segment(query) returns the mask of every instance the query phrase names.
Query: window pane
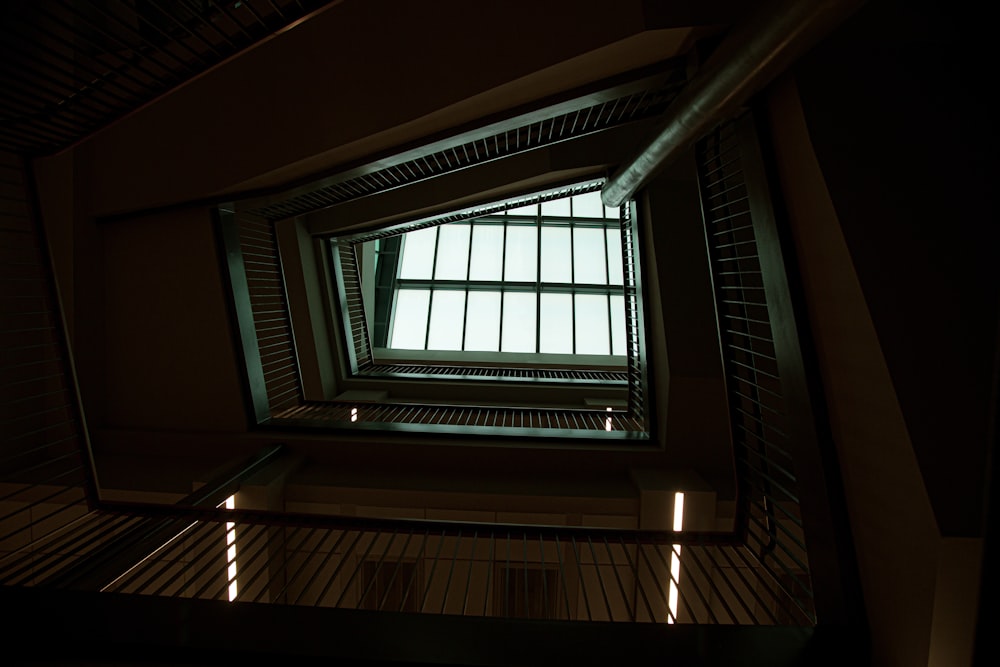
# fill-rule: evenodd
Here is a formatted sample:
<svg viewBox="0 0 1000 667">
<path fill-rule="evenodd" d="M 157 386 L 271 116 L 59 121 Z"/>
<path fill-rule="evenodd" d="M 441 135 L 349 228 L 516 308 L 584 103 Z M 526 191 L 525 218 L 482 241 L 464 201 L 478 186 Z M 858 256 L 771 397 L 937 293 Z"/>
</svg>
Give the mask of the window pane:
<svg viewBox="0 0 1000 667">
<path fill-rule="evenodd" d="M 535 282 L 537 275 L 537 227 L 533 225 L 508 225 L 506 232 L 506 251 L 504 281 L 509 282 L 524 281 Z"/>
<path fill-rule="evenodd" d="M 479 280 L 500 281 L 502 277 L 503 249 L 503 225 L 486 225 L 478 224 L 473 226 L 473 232 L 469 276 L 470 280 Z"/>
<path fill-rule="evenodd" d="M 570 197 L 557 199 L 541 203 L 541 216 L 568 217 L 571 215 L 570 206 Z"/>
<path fill-rule="evenodd" d="M 467 276 L 470 225 L 444 225 L 439 228 L 439 235 L 435 274 L 435 279 L 452 280 L 465 280 Z"/>
<path fill-rule="evenodd" d="M 570 231 L 569 227 L 555 227 L 543 226 L 541 232 L 542 237 L 541 282 L 572 283 L 572 273 Z"/>
<path fill-rule="evenodd" d="M 468 310 L 466 318 L 465 345 L 465 351 L 499 351 L 500 323 L 500 312 L 501 292 L 487 292 L 471 291 L 468 295 Z"/>
<path fill-rule="evenodd" d="M 529 352 L 534 353 L 536 349 L 536 293 L 526 293 L 506 292 L 503 296 L 503 325 L 501 347 L 502 352 Z"/>
<path fill-rule="evenodd" d="M 603 228 L 588 228 L 574 227 L 573 232 L 573 243 L 574 275 L 576 284 L 607 284 L 605 261 L 606 257 L 605 246 L 605 234 Z"/>
<path fill-rule="evenodd" d="M 606 230 L 608 254 L 608 271 L 610 284 L 615 285 L 624 285 L 622 251 L 621 236 L 621 232 L 619 228 L 610 228 Z"/>
<path fill-rule="evenodd" d="M 621 216 L 620 208 L 616 207 L 605 207 L 605 217 L 611 219 L 620 220 Z"/>
<path fill-rule="evenodd" d="M 538 204 L 532 204 L 530 205 L 508 210 L 507 213 L 508 216 L 529 216 L 533 218 L 537 217 L 538 208 Z"/>
<path fill-rule="evenodd" d="M 573 198 L 573 216 L 576 218 L 605 218 L 605 208 L 601 199 L 599 191 L 578 195 Z"/>
<path fill-rule="evenodd" d="M 410 232 L 403 235 L 403 247 L 400 271 L 400 277 L 406 279 L 428 279 L 432 277 L 435 243 L 438 227 L 433 227 Z"/>
<path fill-rule="evenodd" d="M 540 297 L 540 329 L 539 352 L 544 353 L 573 353 L 573 327 L 572 294 L 560 294 L 542 293 Z"/>
<path fill-rule="evenodd" d="M 465 292 L 453 290 L 435 290 L 431 302 L 431 310 L 427 350 L 462 350 L 463 328 L 465 309 Z"/>
<path fill-rule="evenodd" d="M 397 291 L 390 347 L 400 349 L 424 349 L 430 294 L 430 290 L 414 290 L 402 289 Z"/>
<path fill-rule="evenodd" d="M 625 313 L 625 305 L 624 296 L 620 295 L 610 295 L 611 317 L 612 343 L 612 354 L 625 356 L 627 353 L 626 340 Z"/>
<path fill-rule="evenodd" d="M 602 354 L 606 355 L 610 353 L 609 332 L 608 296 L 603 295 L 576 294 L 575 299 L 575 316 L 576 354 Z"/>
</svg>

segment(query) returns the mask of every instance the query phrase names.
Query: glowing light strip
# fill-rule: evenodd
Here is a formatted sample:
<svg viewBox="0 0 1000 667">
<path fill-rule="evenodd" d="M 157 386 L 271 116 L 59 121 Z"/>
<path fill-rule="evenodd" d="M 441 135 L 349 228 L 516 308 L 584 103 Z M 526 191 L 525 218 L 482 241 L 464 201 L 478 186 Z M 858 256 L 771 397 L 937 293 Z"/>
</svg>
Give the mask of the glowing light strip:
<svg viewBox="0 0 1000 667">
<path fill-rule="evenodd" d="M 226 522 L 227 566 L 228 596 L 229 601 L 235 600 L 238 592 L 237 580 L 236 545 L 236 534 L 234 522 Z M 225 504 L 226 509 L 235 509 L 235 496 L 231 496 L 226 499 Z"/>
<path fill-rule="evenodd" d="M 680 561 L 681 545 L 673 544 L 672 549 L 670 569 L 671 579 L 669 586 L 668 608 L 669 612 L 667 620 L 667 624 L 674 624 L 677 616 L 679 597 Z M 683 531 L 684 492 L 676 492 L 674 501 L 673 530 L 677 532 Z"/>
</svg>

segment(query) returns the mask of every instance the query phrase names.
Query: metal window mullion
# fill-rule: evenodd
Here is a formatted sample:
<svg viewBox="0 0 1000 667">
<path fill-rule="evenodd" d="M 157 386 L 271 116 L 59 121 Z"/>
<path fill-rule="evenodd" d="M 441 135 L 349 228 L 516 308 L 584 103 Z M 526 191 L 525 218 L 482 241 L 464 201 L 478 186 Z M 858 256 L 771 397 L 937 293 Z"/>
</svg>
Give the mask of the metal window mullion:
<svg viewBox="0 0 1000 667">
<path fill-rule="evenodd" d="M 431 280 L 432 285 L 430 291 L 425 329 L 425 339 L 424 350 L 428 349 L 429 339 L 429 332 L 431 316 L 435 291 L 433 287 L 433 283 L 436 278 L 437 261 L 440 235 L 440 228 L 435 226 L 435 243 L 432 261 Z"/>
<path fill-rule="evenodd" d="M 570 254 L 571 276 L 571 288 L 570 292 L 571 298 L 571 326 L 572 354 L 576 354 L 576 329 L 575 308 L 576 304 L 575 299 L 576 294 L 575 285 L 575 228 L 574 221 L 571 217 L 569 221 L 570 235 Z"/>
<path fill-rule="evenodd" d="M 542 206 L 538 203 L 536 213 L 536 286 L 535 290 L 536 300 L 536 354 L 540 352 L 540 332 L 541 310 L 541 249 L 542 243 L 541 232 L 542 228 L 540 207 Z"/>
<path fill-rule="evenodd" d="M 504 280 L 506 276 L 506 248 L 508 221 L 505 219 L 503 223 L 503 236 L 501 245 L 502 249 L 501 268 L 500 305 L 498 341 L 498 352 L 502 351 L 503 321 L 505 293 L 504 286 Z"/>
<path fill-rule="evenodd" d="M 604 249 L 605 277 L 609 290 L 608 295 L 606 298 L 608 321 L 609 341 L 608 354 L 613 354 L 614 347 L 613 344 L 614 336 L 612 322 L 612 316 L 610 296 L 610 268 L 608 259 L 609 253 L 608 240 L 607 242 L 608 232 L 608 228 L 602 225 L 602 237 Z"/>
<path fill-rule="evenodd" d="M 474 222 L 470 222 L 469 227 L 469 240 L 467 256 L 467 267 L 465 275 L 466 280 L 465 297 L 463 308 L 463 322 L 462 327 L 461 350 L 465 352 L 466 331 L 467 327 L 468 315 L 469 282 L 471 273 L 471 259 L 473 243 Z"/>
</svg>

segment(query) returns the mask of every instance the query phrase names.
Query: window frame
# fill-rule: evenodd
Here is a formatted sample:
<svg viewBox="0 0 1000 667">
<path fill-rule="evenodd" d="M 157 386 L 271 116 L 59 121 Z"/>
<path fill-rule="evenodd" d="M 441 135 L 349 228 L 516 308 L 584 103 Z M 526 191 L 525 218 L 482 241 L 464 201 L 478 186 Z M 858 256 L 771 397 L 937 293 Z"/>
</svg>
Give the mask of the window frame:
<svg viewBox="0 0 1000 667">
<path fill-rule="evenodd" d="M 526 363 L 589 367 L 595 362 L 603 366 L 625 366 L 624 283 L 620 242 L 620 209 L 612 218 L 609 209 L 600 203 L 600 216 L 582 215 L 572 209 L 580 194 L 551 201 L 567 203 L 567 213 L 558 215 L 546 212 L 544 203 L 534 203 L 448 224 L 462 230 L 465 269 L 442 277 L 442 249 L 444 224 L 423 228 L 435 231 L 431 247 L 420 249 L 430 260 L 421 272 L 407 271 L 408 250 L 408 232 L 399 233 L 399 250 L 390 253 L 391 266 L 379 266 L 377 289 L 384 294 L 374 305 L 366 304 L 366 313 L 376 312 L 372 345 L 376 356 L 402 354 L 419 358 L 423 351 L 435 352 L 432 358 L 450 357 L 460 363 L 475 357 L 481 362 L 502 364 L 518 353 L 534 356 Z M 504 350 L 507 294 L 534 294 L 534 349 Z M 582 352 L 577 308 L 581 298 L 589 295 L 603 296 L 608 331 L 605 352 Z M 400 347 L 396 345 L 395 319 L 399 312 L 400 293 L 405 290 L 427 291 L 427 305 L 421 308 L 424 334 L 410 343 L 423 343 L 419 347 Z M 457 338 L 458 348 L 432 346 L 436 298 L 452 292 L 462 292 L 462 326 Z M 497 294 L 495 344 L 486 349 L 479 343 L 469 348 L 469 318 L 470 298 L 473 293 Z M 568 333 L 559 350 L 543 350 L 543 305 L 546 295 L 570 295 Z M 508 280 L 508 255 L 511 229 L 529 230 L 534 240 L 533 280 Z M 579 282 L 579 230 L 597 230 L 601 239 L 596 249 L 602 261 L 603 280 L 599 282 Z M 477 245 L 477 229 L 500 229 L 498 265 L 489 275 L 474 277 L 473 259 Z M 566 230 L 565 257 L 568 280 L 555 280 L 545 274 L 546 235 L 547 230 Z M 393 275 L 391 289 L 383 289 L 382 280 L 391 271 Z M 367 268 L 364 279 L 373 279 L 374 268 Z M 608 243 L 611 234 L 618 234 L 617 243 Z M 529 206 L 535 208 L 534 213 L 521 212 Z M 380 349 L 383 338 L 387 349 L 383 353 Z M 580 193 L 597 195 L 597 189 Z M 621 317 L 616 317 L 616 307 L 621 307 Z M 620 321 L 620 331 L 614 327 Z"/>
<path fill-rule="evenodd" d="M 473 366 L 478 370 L 469 377 L 477 379 L 522 379 L 543 378 L 550 380 L 585 381 L 628 385 L 628 369 L 635 364 L 634 346 L 627 345 L 630 335 L 626 330 L 626 355 L 573 355 L 577 358 L 594 356 L 583 363 L 567 363 L 566 355 L 548 355 L 544 353 L 529 353 L 530 361 L 515 358 L 516 353 L 498 353 L 495 360 L 475 360 L 469 363 L 459 357 L 449 358 L 447 354 L 423 354 L 416 350 L 405 350 L 407 360 L 390 359 L 388 363 L 380 363 L 376 356 L 360 296 L 360 248 L 364 243 L 450 223 L 469 221 L 508 210 L 600 190 L 604 182 L 604 177 L 576 179 L 571 183 L 526 193 L 444 214 L 414 219 L 372 231 L 327 236 L 324 240 L 327 249 L 333 290 L 337 299 L 333 310 L 340 315 L 337 325 L 342 333 L 350 377 L 384 377 L 388 378 L 454 376 L 456 367 Z M 628 309 L 629 291 L 636 291 L 636 284 L 629 285 L 629 273 L 634 281 L 637 271 L 635 253 L 627 258 L 623 252 L 623 279 L 622 294 Z M 627 214 L 629 204 L 619 210 L 618 227 L 623 236 L 623 250 L 635 234 L 634 215 Z"/>
</svg>

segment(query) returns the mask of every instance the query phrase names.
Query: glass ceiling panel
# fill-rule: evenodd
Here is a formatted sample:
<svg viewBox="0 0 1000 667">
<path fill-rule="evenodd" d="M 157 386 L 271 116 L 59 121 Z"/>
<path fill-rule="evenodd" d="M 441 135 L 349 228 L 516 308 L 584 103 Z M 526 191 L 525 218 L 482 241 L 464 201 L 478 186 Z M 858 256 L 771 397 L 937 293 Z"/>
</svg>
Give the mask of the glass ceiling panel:
<svg viewBox="0 0 1000 667">
<path fill-rule="evenodd" d="M 567 227 L 542 227 L 541 234 L 542 241 L 541 268 L 541 281 L 552 283 L 572 283 L 571 229 Z"/>
<path fill-rule="evenodd" d="M 542 293 L 540 299 L 539 353 L 548 353 L 571 354 L 573 350 L 573 309 L 572 294 L 552 293 Z"/>
<path fill-rule="evenodd" d="M 473 232 L 469 276 L 469 280 L 490 281 L 498 281 L 502 280 L 503 260 L 504 230 L 503 225 L 488 225 L 478 224 L 473 226 Z"/>
<path fill-rule="evenodd" d="M 605 234 L 603 228 L 584 227 L 574 227 L 573 232 L 573 250 L 574 276 L 576 284 L 607 284 L 605 238 Z"/>
<path fill-rule="evenodd" d="M 575 198 L 565 198 L 552 200 L 541 203 L 541 213 L 542 217 L 570 217 L 571 213 L 571 207 L 570 200 Z"/>
<path fill-rule="evenodd" d="M 395 280 L 390 291 L 383 289 L 375 295 L 396 294 L 388 316 L 392 322 L 388 345 L 393 348 L 423 350 L 563 354 L 626 355 L 625 306 L 618 210 L 604 208 L 598 190 L 585 194 L 542 202 L 452 223 L 404 233 Z"/>
<path fill-rule="evenodd" d="M 436 264 L 434 276 L 435 280 L 465 280 L 467 276 L 469 255 L 470 233 L 471 229 L 470 225 L 444 225 L 439 227 L 438 247 L 436 254 Z"/>
<path fill-rule="evenodd" d="M 487 292 L 473 291 L 468 293 L 468 307 L 466 319 L 465 346 L 465 351 L 480 351 L 495 352 L 499 351 L 500 339 L 500 324 L 501 292 Z"/>
<path fill-rule="evenodd" d="M 398 349 L 424 349 L 426 328 L 430 298 L 430 290 L 421 290 L 399 289 L 396 296 L 390 347 Z"/>
<path fill-rule="evenodd" d="M 432 276 L 434 260 L 434 251 L 437 235 L 438 227 L 432 227 L 404 234 L 402 258 L 399 277 L 409 279 L 428 279 Z"/>
<path fill-rule="evenodd" d="M 536 319 L 537 297 L 536 293 L 516 292 L 505 292 L 503 296 L 502 330 L 501 347 L 501 352 L 525 352 L 532 353 L 536 352 Z"/>
<path fill-rule="evenodd" d="M 508 210 L 506 213 L 509 216 L 527 216 L 536 217 L 538 212 L 538 203 Z"/>
<path fill-rule="evenodd" d="M 434 290 L 431 300 L 431 311 L 427 346 L 427 350 L 462 350 L 463 334 L 462 326 L 465 310 L 466 295 L 464 291 L 442 290 Z"/>
<path fill-rule="evenodd" d="M 600 192 L 595 192 L 597 191 L 573 197 L 573 216 L 576 218 L 605 218 L 605 208 L 600 196 Z"/>
<path fill-rule="evenodd" d="M 504 282 L 535 282 L 537 278 L 537 242 L 538 228 L 534 225 L 508 225 L 506 232 L 506 249 L 504 269 Z"/>
<path fill-rule="evenodd" d="M 605 355 L 610 354 L 608 297 L 604 295 L 584 294 L 575 294 L 575 320 L 576 354 L 600 354 Z"/>
<path fill-rule="evenodd" d="M 610 295 L 610 313 L 611 317 L 612 351 L 612 355 L 627 355 L 626 340 L 625 311 L 625 301 L 623 295 Z"/>
<path fill-rule="evenodd" d="M 617 228 L 606 228 L 608 262 L 608 273 L 610 285 L 624 285 L 623 264 L 621 237 L 621 231 Z"/>
</svg>

